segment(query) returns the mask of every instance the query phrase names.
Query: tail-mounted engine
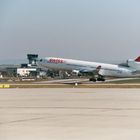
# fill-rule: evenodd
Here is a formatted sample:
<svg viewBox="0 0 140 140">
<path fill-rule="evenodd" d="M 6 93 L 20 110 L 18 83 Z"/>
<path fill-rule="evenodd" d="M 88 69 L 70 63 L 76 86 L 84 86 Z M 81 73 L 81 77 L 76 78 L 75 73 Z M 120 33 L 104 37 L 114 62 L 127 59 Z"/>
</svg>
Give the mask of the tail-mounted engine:
<svg viewBox="0 0 140 140">
<path fill-rule="evenodd" d="M 130 59 L 128 60 L 127 61 L 128 66 L 136 70 L 140 70 L 140 62 L 135 60 Z"/>
</svg>

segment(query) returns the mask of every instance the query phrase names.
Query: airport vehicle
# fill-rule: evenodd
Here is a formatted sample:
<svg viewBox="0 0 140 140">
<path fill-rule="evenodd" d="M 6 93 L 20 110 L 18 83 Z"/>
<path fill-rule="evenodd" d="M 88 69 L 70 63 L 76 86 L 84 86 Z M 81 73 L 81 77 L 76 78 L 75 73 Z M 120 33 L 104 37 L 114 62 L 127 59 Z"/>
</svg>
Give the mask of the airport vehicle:
<svg viewBox="0 0 140 140">
<path fill-rule="evenodd" d="M 39 66 L 50 69 L 62 70 L 71 71 L 74 73 L 78 74 L 76 75 L 86 74 L 91 76 L 90 81 L 105 81 L 105 77 L 120 77 L 124 78 L 129 77 L 134 77 L 139 75 L 140 77 L 140 56 L 134 60 L 130 59 L 128 59 L 125 65 L 123 64 L 118 64 L 120 65 L 102 63 L 94 62 L 84 61 L 69 59 L 59 58 L 51 57 L 47 57 L 43 59 L 40 59 L 38 63 Z"/>
</svg>

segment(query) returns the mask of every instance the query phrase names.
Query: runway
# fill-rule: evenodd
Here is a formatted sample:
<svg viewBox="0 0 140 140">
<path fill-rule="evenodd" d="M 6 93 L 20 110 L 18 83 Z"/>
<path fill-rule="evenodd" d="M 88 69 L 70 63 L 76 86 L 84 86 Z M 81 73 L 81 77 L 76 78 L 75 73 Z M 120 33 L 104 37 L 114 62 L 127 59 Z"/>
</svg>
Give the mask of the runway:
<svg viewBox="0 0 140 140">
<path fill-rule="evenodd" d="M 136 140 L 140 139 L 140 89 L 117 89 L 113 88 L 113 89 L 79 88 L 49 88 L 37 89 L 31 88 L 33 89 L 0 89 L 0 139 L 3 140 L 117 140 L 119 139 Z"/>
</svg>

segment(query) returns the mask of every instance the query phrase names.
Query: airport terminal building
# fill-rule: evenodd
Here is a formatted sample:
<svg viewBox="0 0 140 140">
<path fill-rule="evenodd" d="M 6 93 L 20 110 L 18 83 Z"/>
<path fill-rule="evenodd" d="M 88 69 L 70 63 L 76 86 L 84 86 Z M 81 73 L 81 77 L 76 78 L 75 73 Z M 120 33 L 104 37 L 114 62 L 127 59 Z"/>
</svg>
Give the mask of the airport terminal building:
<svg viewBox="0 0 140 140">
<path fill-rule="evenodd" d="M 0 81 L 4 81 L 10 79 L 10 80 L 13 79 L 18 79 L 22 80 L 23 79 L 30 78 L 34 79 L 39 78 L 42 76 L 45 76 L 46 75 L 46 71 L 45 71 L 40 68 L 38 68 L 37 64 L 38 58 L 38 54 L 27 54 L 28 63 L 18 64 L 17 65 L 15 64 L 5 65 L 7 64 L 1 64 L 0 67 Z"/>
</svg>

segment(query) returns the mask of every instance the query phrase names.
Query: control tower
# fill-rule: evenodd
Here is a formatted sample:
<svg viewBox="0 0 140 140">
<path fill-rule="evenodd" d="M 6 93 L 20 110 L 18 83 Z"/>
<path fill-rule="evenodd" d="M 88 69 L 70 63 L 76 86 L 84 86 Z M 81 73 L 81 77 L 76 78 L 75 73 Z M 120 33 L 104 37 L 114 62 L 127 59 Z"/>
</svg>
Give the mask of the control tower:
<svg viewBox="0 0 140 140">
<path fill-rule="evenodd" d="M 36 65 L 36 63 L 38 60 L 38 54 L 27 54 L 27 58 L 29 62 L 30 65 Z"/>
</svg>

